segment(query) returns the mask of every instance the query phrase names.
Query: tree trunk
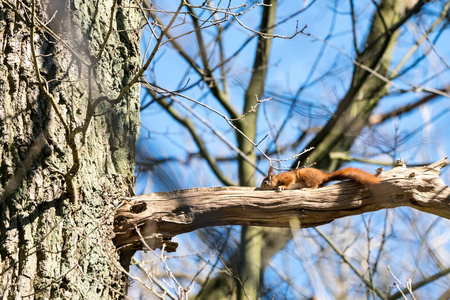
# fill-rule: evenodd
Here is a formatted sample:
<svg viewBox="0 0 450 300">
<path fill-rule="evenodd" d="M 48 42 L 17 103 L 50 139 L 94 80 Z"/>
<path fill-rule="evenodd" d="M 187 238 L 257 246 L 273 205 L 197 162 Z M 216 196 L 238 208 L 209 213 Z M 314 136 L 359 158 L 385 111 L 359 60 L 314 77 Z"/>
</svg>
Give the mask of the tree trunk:
<svg viewBox="0 0 450 300">
<path fill-rule="evenodd" d="M 239 254 L 238 272 L 239 276 L 237 284 L 237 299 L 257 300 L 260 296 L 261 280 L 262 271 L 261 266 L 262 228 L 258 227 L 248 227 L 244 226 L 241 230 L 241 236 Z M 271 39 L 259 36 L 258 41 L 251 79 L 245 94 L 244 107 L 243 113 L 250 111 L 256 106 L 258 100 L 263 96 L 271 46 Z M 269 34 L 273 34 L 277 2 L 274 0 L 266 0 L 261 21 L 261 32 Z M 239 155 L 239 181 L 241 186 L 255 186 L 255 169 Z M 249 114 L 239 122 L 239 127 L 244 134 L 253 141 L 255 141 L 256 135 L 256 131 L 257 113 Z M 237 137 L 239 148 L 245 154 L 254 162 L 256 162 L 256 155 L 254 146 L 245 139 L 242 135 L 238 133 Z"/>
<path fill-rule="evenodd" d="M 351 85 L 346 94 L 340 102 L 334 114 L 322 129 L 307 146 L 306 149 L 314 146 L 314 150 L 301 156 L 292 164 L 293 168 L 297 167 L 300 161 L 303 165 L 308 161 L 317 163 L 317 167 L 330 171 L 337 170 L 341 162 L 337 160 L 331 160 L 329 156 L 330 152 L 339 152 L 348 151 L 352 146 L 355 140 L 359 136 L 363 128 L 367 126 L 369 117 L 381 98 L 385 96 L 388 91 L 390 84 L 386 82 L 389 71 L 389 65 L 391 60 L 393 49 L 398 37 L 397 26 L 408 19 L 401 19 L 407 9 L 408 1 L 388 0 L 382 0 L 372 19 L 372 25 L 364 44 L 364 50 L 357 55 Z M 417 4 L 417 11 L 422 6 L 423 2 Z"/>
<path fill-rule="evenodd" d="M 2 298 L 17 299 L 26 297 L 47 299 L 64 298 L 112 299 L 124 295 L 124 282 L 116 262 L 118 257 L 111 239 L 115 200 L 121 197 L 133 195 L 135 148 L 139 126 L 139 90 L 137 86 L 131 88 L 124 98 L 116 98 L 137 72 L 140 61 L 138 32 L 139 12 L 127 1 L 92 1 L 48 1 L 30 2 L 4 1 L 0 2 L 0 108 L 0 200 L 1 216 L 0 229 L 1 281 L 0 294 Z"/>
<path fill-rule="evenodd" d="M 368 67 L 383 76 L 389 76 L 388 68 L 391 58 L 392 52 L 398 36 L 397 29 L 408 20 L 411 15 L 418 12 L 426 2 L 418 1 L 408 12 L 409 1 L 383 0 L 378 6 L 377 10 L 373 15 L 371 28 L 367 37 L 364 41 L 362 52 L 357 55 L 352 80 L 346 94 L 340 102 L 334 114 L 320 131 L 314 137 L 304 149 L 314 148 L 315 149 L 302 155 L 292 164 L 292 168 L 297 168 L 299 164 L 303 165 L 312 163 L 316 163 L 315 167 L 325 170 L 334 171 L 339 168 L 342 161 L 337 159 L 331 159 L 329 155 L 333 152 L 344 152 L 349 150 L 368 123 L 368 118 L 380 100 L 385 94 L 389 87 L 387 83 L 368 71 L 363 67 Z M 284 248 L 287 242 L 292 238 L 290 232 L 280 230 L 279 234 L 274 235 L 264 240 L 263 249 L 268 252 L 275 253 Z M 271 255 L 263 255 L 269 259 Z"/>
</svg>

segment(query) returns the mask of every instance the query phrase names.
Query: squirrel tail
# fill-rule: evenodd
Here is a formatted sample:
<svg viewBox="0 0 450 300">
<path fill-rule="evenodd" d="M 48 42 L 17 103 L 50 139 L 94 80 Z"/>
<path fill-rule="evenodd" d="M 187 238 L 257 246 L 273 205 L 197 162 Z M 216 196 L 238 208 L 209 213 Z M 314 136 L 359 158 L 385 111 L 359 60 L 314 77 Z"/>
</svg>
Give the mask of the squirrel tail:
<svg viewBox="0 0 450 300">
<path fill-rule="evenodd" d="M 337 171 L 328 175 L 330 176 L 328 177 L 326 182 L 328 182 L 336 180 L 345 180 L 347 179 L 352 180 L 359 183 L 363 185 L 371 185 L 380 182 L 380 179 L 371 174 L 368 173 L 360 169 L 356 168 L 349 167 Z"/>
</svg>

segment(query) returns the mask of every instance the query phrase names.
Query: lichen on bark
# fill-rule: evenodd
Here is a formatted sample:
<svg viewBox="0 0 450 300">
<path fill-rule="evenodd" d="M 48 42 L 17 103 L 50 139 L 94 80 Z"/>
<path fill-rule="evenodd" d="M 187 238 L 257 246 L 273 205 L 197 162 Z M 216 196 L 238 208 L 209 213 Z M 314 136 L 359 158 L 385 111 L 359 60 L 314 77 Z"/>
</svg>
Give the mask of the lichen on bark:
<svg viewBox="0 0 450 300">
<path fill-rule="evenodd" d="M 31 2 L 0 1 L 0 40 L 5 50 L 0 52 L 0 217 L 1 297 L 13 299 L 29 296 L 36 298 L 75 298 L 85 297 L 95 299 L 117 298 L 125 292 L 121 272 L 114 266 L 117 254 L 111 240 L 114 200 L 120 197 L 133 195 L 134 179 L 134 156 L 139 126 L 139 86 L 132 87 L 122 100 L 112 103 L 106 99 L 114 99 L 139 69 L 140 59 L 138 37 L 139 12 L 127 1 L 36 1 L 33 37 L 31 33 L 33 11 Z M 78 204 L 74 206 L 68 187 L 68 173 L 78 159 L 80 167 L 76 169 L 72 181 Z M 54 104 L 46 94 L 45 90 L 52 96 Z M 33 48 L 36 55 L 36 65 L 34 60 Z M 112 26 L 109 34 L 111 16 Z"/>
</svg>

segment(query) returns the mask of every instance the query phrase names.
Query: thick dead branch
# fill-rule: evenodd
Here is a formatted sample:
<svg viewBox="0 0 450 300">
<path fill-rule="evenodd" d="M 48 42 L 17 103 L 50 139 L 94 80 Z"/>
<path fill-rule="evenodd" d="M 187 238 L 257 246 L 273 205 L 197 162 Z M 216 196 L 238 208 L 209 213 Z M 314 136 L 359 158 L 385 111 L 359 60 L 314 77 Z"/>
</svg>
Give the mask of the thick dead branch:
<svg viewBox="0 0 450 300">
<path fill-rule="evenodd" d="M 164 243 L 167 251 L 175 251 L 177 244 L 170 241 L 173 236 L 209 226 L 236 225 L 250 225 L 274 227 L 289 227 L 293 219 L 298 220 L 302 228 L 317 226 L 331 222 L 338 218 L 389 208 L 407 206 L 442 217 L 450 219 L 450 190 L 439 177 L 441 169 L 449 162 L 445 158 L 426 167 L 407 168 L 400 162 L 392 170 L 379 174 L 382 182 L 371 187 L 364 187 L 352 182 L 343 182 L 310 191 L 291 190 L 282 192 L 266 191 L 248 187 L 222 187 L 189 189 L 163 193 L 154 193 L 143 195 L 125 203 L 117 211 L 115 219 L 115 243 L 119 250 L 145 250 L 144 243 L 153 248 L 161 248 Z"/>
</svg>

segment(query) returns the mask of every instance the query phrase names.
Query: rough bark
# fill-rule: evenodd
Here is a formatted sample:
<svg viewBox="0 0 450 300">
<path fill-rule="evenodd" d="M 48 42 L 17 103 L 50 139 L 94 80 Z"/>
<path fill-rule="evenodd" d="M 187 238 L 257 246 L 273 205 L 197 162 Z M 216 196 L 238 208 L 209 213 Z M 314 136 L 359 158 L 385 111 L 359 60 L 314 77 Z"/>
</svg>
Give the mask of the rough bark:
<svg viewBox="0 0 450 300">
<path fill-rule="evenodd" d="M 159 248 L 166 243 L 166 251 L 176 250 L 176 244 L 169 241 L 171 237 L 207 226 L 244 225 L 275 227 L 292 227 L 292 220 L 297 220 L 302 228 L 317 226 L 329 223 L 338 218 L 384 209 L 406 206 L 450 219 L 450 190 L 439 176 L 440 170 L 449 163 L 444 159 L 426 167 L 408 168 L 400 165 L 380 174 L 381 183 L 368 187 L 364 187 L 352 182 L 343 182 L 310 191 L 293 190 L 280 192 L 266 191 L 248 187 L 223 187 L 192 189 L 143 195 L 125 203 L 117 211 L 115 219 L 115 243 L 118 248 L 141 250 L 146 248 L 143 241 L 153 248 Z M 140 230 L 138 235 L 136 229 Z"/>
<path fill-rule="evenodd" d="M 113 222 L 114 198 L 133 196 L 135 148 L 139 126 L 139 90 L 136 85 L 118 104 L 106 100 L 116 97 L 136 72 L 140 62 L 139 42 L 137 32 L 139 13 L 125 1 L 13 1 L 1 0 L 0 5 L 0 108 L 0 259 L 0 299 L 36 298 L 41 299 L 81 298 L 96 299 L 117 298 L 125 292 L 121 273 L 114 265 L 117 258 L 111 238 Z"/>
</svg>

